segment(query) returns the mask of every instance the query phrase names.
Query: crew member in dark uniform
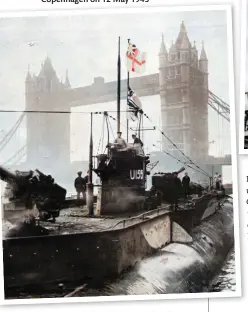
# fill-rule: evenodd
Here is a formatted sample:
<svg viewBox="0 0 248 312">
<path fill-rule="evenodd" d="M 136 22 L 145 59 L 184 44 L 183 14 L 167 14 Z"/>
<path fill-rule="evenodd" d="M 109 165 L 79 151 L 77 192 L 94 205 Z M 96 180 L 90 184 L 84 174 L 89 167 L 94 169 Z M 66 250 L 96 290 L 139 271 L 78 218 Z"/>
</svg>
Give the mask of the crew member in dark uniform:
<svg viewBox="0 0 248 312">
<path fill-rule="evenodd" d="M 123 132 L 118 131 L 117 133 L 117 137 L 114 141 L 115 148 L 118 150 L 122 150 L 127 148 L 127 144 L 125 140 L 121 137 L 122 133 Z"/>
<path fill-rule="evenodd" d="M 182 186 L 180 178 L 179 178 L 177 173 L 174 173 L 173 175 L 173 179 L 172 183 L 173 183 L 172 201 L 172 205 L 175 211 L 177 211 L 179 199 L 180 198 L 181 188 Z"/>
<path fill-rule="evenodd" d="M 110 164 L 109 162 L 107 166 L 107 156 L 106 155 L 99 157 L 99 162 L 98 167 L 95 171 L 102 181 L 107 181 L 109 176 L 111 163 Z"/>
<path fill-rule="evenodd" d="M 182 184 L 184 192 L 184 194 L 185 200 L 187 198 L 189 194 L 190 178 L 188 175 L 187 171 L 185 174 L 185 175 L 182 180 Z"/>
<path fill-rule="evenodd" d="M 248 115 L 248 110 L 246 110 L 245 113 L 244 127 L 245 132 L 247 129 Z"/>
<path fill-rule="evenodd" d="M 134 141 L 133 144 L 140 144 L 142 148 L 143 146 L 143 142 L 134 134 L 133 133 L 132 137 Z"/>
<path fill-rule="evenodd" d="M 143 143 L 140 138 L 139 138 L 134 134 L 132 135 L 133 141 L 134 139 L 133 145 L 135 149 L 138 154 L 142 155 L 144 154 L 143 147 Z"/>
<path fill-rule="evenodd" d="M 84 177 L 85 185 L 87 185 L 89 178 L 88 174 L 89 176 L 89 171 L 87 171 L 87 175 Z"/>
<path fill-rule="evenodd" d="M 86 197 L 86 182 L 84 178 L 82 178 L 82 172 L 80 171 L 76 174 L 78 174 L 78 177 L 75 179 L 74 184 L 77 194 L 77 198 L 78 202 L 80 199 L 80 195 L 82 192 L 82 197 L 85 201 Z"/>
</svg>

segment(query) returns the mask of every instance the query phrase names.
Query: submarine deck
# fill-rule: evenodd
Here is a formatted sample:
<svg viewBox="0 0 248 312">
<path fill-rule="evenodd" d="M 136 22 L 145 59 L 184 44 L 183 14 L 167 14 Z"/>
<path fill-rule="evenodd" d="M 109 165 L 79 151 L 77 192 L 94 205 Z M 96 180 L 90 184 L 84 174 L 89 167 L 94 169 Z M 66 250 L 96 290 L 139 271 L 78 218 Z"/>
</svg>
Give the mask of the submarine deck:
<svg viewBox="0 0 248 312">
<path fill-rule="evenodd" d="M 68 208 L 61 210 L 60 215 L 56 220 L 56 222 L 54 223 L 50 221 L 39 221 L 39 224 L 44 227 L 50 231 L 49 235 L 61 235 L 91 232 L 95 232 L 106 231 L 114 229 L 119 229 L 127 227 L 155 217 L 159 215 L 165 214 L 170 212 L 168 204 L 163 204 L 155 210 L 143 212 L 129 213 L 118 215 L 109 215 L 89 217 L 87 207 L 85 206 Z M 19 212 L 4 217 L 4 221 L 3 231 L 6 230 L 19 219 L 19 220 L 25 218 L 25 212 Z"/>
<path fill-rule="evenodd" d="M 146 212 L 128 213 L 120 215 L 110 215 L 89 217 L 88 212 L 86 206 L 80 207 L 75 207 L 63 210 L 58 218 L 57 218 L 55 223 L 41 221 L 40 225 L 44 226 L 51 231 L 51 234 L 66 234 L 88 232 L 95 232 L 104 231 L 123 228 L 127 226 L 130 226 L 155 217 L 159 215 L 169 213 L 169 205 L 164 204 L 155 210 Z"/>
<path fill-rule="evenodd" d="M 51 232 L 47 235 L 60 235 L 95 232 L 108 231 L 125 228 L 159 216 L 167 214 L 171 212 L 169 203 L 162 203 L 157 209 L 148 211 L 131 212 L 115 215 L 106 215 L 90 217 L 86 206 L 74 206 L 62 209 L 59 217 L 56 218 L 56 222 L 38 220 L 39 224 L 47 229 Z M 3 232 L 6 232 L 13 225 L 31 216 L 38 216 L 38 211 L 34 209 L 30 211 L 24 210 L 15 211 L 5 210 L 4 213 Z M 179 202 L 178 211 L 183 210 L 196 210 L 189 202 L 185 206 L 185 201 L 183 200 Z"/>
</svg>

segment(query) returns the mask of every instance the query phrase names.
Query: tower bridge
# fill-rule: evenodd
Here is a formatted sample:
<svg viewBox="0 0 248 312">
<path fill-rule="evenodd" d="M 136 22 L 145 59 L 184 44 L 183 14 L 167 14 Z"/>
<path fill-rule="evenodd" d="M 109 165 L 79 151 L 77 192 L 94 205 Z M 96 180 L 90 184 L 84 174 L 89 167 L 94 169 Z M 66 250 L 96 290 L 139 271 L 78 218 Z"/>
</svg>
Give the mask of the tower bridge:
<svg viewBox="0 0 248 312">
<path fill-rule="evenodd" d="M 231 165 L 231 157 L 217 158 L 209 157 L 208 118 L 208 107 L 210 106 L 223 118 L 229 121 L 230 112 L 229 105 L 224 102 L 210 91 L 208 87 L 208 59 L 203 43 L 200 53 L 197 49 L 195 43 L 190 42 L 185 25 L 182 21 L 177 39 L 167 51 L 163 35 L 161 42 L 160 50 L 158 55 L 159 63 L 158 73 L 137 77 L 130 79 L 130 87 L 141 97 L 159 95 L 161 102 L 162 131 L 189 157 L 200 164 L 211 166 Z M 26 111 L 69 111 L 73 107 L 116 101 L 117 81 L 105 82 L 104 77 L 96 77 L 91 85 L 77 88 L 71 87 L 67 71 L 65 82 L 59 81 L 50 59 L 46 58 L 38 75 L 33 75 L 28 71 L 25 83 L 26 105 Z M 31 162 L 35 159 L 37 163 L 44 161 L 45 154 L 47 165 L 58 162 L 70 165 L 70 114 L 61 114 L 38 114 L 34 119 L 32 114 L 27 114 L 27 162 Z M 163 140 L 163 149 L 173 154 L 178 152 L 168 140 Z M 121 80 L 121 98 L 125 100 L 127 93 L 127 80 Z"/>
</svg>

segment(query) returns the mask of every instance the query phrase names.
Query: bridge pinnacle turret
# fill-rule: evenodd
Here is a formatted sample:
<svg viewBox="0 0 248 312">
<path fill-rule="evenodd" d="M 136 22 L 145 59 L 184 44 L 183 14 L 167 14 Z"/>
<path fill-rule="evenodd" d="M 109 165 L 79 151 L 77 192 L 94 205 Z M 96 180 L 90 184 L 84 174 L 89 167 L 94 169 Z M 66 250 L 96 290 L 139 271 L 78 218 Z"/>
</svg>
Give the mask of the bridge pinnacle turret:
<svg viewBox="0 0 248 312">
<path fill-rule="evenodd" d="M 180 26 L 180 31 L 179 33 L 176 41 L 175 44 L 177 50 L 189 50 L 191 48 L 191 44 L 188 37 L 186 28 L 184 23 L 183 20 Z"/>
<path fill-rule="evenodd" d="M 196 47 L 196 43 L 194 40 L 193 43 L 190 45 L 192 46 L 191 51 L 191 55 L 192 65 L 196 68 L 198 68 L 199 65 L 198 60 L 198 51 Z"/>
<path fill-rule="evenodd" d="M 28 69 L 26 77 L 26 80 L 24 81 L 28 82 L 32 80 L 32 78 L 30 72 L 30 67 L 28 64 Z"/>
<path fill-rule="evenodd" d="M 162 32 L 162 37 L 160 49 L 159 55 L 168 55 L 168 54 L 165 44 L 164 39 L 164 35 Z"/>
<path fill-rule="evenodd" d="M 70 88 L 71 87 L 70 82 L 68 76 L 68 71 L 66 68 L 66 75 L 65 82 L 65 86 L 66 88 Z"/>
<path fill-rule="evenodd" d="M 28 64 L 28 70 L 26 75 L 25 84 L 25 90 L 26 96 L 27 98 L 28 94 L 32 92 L 33 90 L 34 79 L 31 74 L 30 71 L 30 67 Z"/>
<path fill-rule="evenodd" d="M 37 78 L 37 89 L 48 92 L 52 92 L 58 90 L 60 87 L 60 82 L 55 70 L 54 69 L 50 58 L 47 56 L 45 60 L 41 64 L 41 68 Z"/>
<path fill-rule="evenodd" d="M 199 60 L 199 69 L 206 73 L 208 73 L 208 61 L 204 46 L 204 42 L 202 40 L 202 48 Z"/>
<path fill-rule="evenodd" d="M 169 51 L 169 54 L 171 54 L 175 52 L 175 45 L 172 39 L 171 44 Z"/>
<path fill-rule="evenodd" d="M 162 32 L 162 37 L 160 49 L 159 56 L 159 67 L 161 68 L 166 66 L 168 59 L 168 54 L 165 44 L 164 40 L 164 36 Z"/>
<path fill-rule="evenodd" d="M 187 33 L 186 28 L 184 22 L 185 21 L 182 21 L 180 27 L 180 32 L 182 32 Z"/>
<path fill-rule="evenodd" d="M 208 61 L 206 53 L 204 46 L 204 41 L 202 41 L 202 48 L 200 57 L 200 61 Z"/>
<path fill-rule="evenodd" d="M 51 77 L 56 75 L 55 71 L 52 65 L 52 63 L 49 57 L 47 55 L 47 57 L 44 62 L 43 67 L 44 73 L 46 77 L 50 77 L 49 76 Z"/>
</svg>

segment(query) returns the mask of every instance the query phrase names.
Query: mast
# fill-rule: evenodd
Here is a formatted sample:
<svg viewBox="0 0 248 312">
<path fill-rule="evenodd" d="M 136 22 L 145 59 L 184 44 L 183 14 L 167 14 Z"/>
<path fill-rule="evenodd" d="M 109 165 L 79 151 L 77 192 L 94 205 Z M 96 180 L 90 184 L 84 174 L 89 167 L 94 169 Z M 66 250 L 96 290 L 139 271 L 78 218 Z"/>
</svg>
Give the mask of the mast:
<svg viewBox="0 0 248 312">
<path fill-rule="evenodd" d="M 119 35 L 118 46 L 118 53 L 117 70 L 117 132 L 121 131 L 120 130 L 120 101 L 121 83 L 121 66 L 120 49 L 120 37 Z"/>
<path fill-rule="evenodd" d="M 129 118 L 128 113 L 128 104 L 127 107 L 126 119 L 128 120 L 126 120 L 127 126 L 127 141 L 128 143 L 129 131 L 129 121 L 128 116 Z M 128 102 L 129 86 L 129 77 L 130 79 L 129 75 L 129 71 L 127 68 L 127 102 Z M 130 39 L 128 39 L 128 46 L 130 42 Z"/>
<path fill-rule="evenodd" d="M 92 183 L 92 169 L 93 165 L 92 161 L 93 155 L 93 137 L 92 133 L 93 129 L 93 113 L 91 112 L 90 129 L 91 133 L 90 131 L 90 138 L 89 155 L 89 178 L 88 182 L 91 183 Z"/>
<path fill-rule="evenodd" d="M 94 215 L 93 190 L 92 176 L 93 162 L 93 134 L 92 136 L 93 128 L 93 113 L 91 113 L 90 130 L 90 136 L 89 155 L 89 167 L 88 174 L 87 193 L 87 207 L 89 214 L 90 215 Z"/>
</svg>

